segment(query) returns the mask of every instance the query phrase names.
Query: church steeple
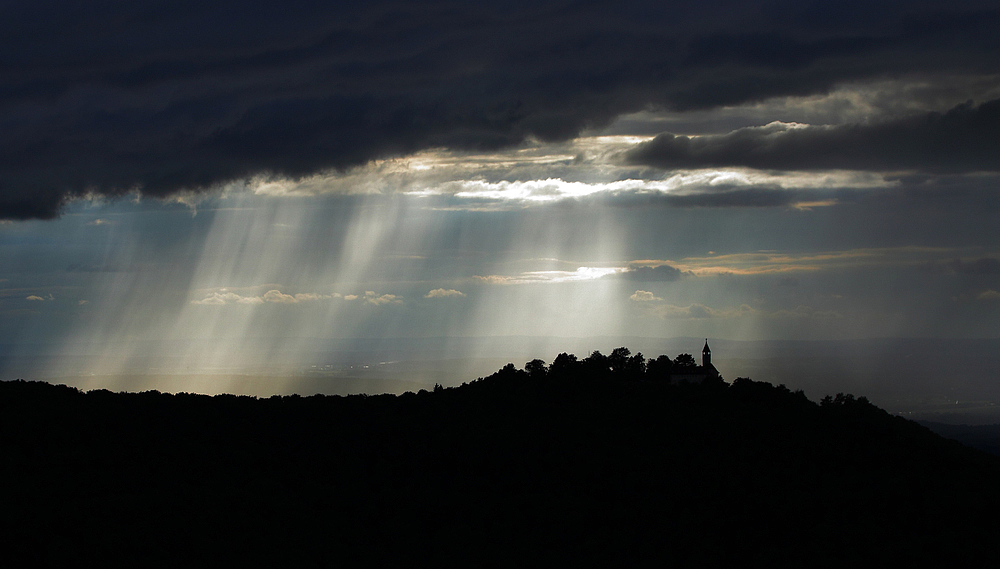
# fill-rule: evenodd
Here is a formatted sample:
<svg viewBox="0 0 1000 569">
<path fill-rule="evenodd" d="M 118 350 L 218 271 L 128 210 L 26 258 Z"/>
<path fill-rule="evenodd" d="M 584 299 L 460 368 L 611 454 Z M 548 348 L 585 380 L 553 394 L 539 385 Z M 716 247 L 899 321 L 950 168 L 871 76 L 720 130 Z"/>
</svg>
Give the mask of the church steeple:
<svg viewBox="0 0 1000 569">
<path fill-rule="evenodd" d="M 704 347 L 702 353 L 702 365 L 707 368 L 711 363 L 711 350 L 708 344 L 708 340 L 706 338 Z"/>
</svg>

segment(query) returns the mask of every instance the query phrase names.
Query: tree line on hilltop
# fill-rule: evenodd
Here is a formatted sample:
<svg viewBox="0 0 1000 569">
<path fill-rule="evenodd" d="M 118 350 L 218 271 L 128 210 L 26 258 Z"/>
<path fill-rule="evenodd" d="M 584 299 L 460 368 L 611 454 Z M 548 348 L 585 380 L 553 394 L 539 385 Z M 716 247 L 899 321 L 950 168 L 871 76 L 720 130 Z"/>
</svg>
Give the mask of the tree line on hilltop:
<svg viewBox="0 0 1000 569">
<path fill-rule="evenodd" d="M 655 358 L 646 359 L 640 351 L 632 355 L 630 348 L 625 347 L 614 348 L 608 356 L 596 350 L 582 360 L 575 355 L 564 352 L 559 354 L 549 365 L 543 359 L 534 359 L 524 364 L 523 373 L 534 380 L 547 377 L 560 378 L 575 376 L 585 376 L 597 379 L 602 378 L 639 379 L 669 381 L 671 374 L 698 366 L 692 354 L 682 353 L 672 360 L 668 355 L 661 355 Z M 499 371 L 508 374 L 517 371 L 513 364 L 508 364 Z"/>
</svg>

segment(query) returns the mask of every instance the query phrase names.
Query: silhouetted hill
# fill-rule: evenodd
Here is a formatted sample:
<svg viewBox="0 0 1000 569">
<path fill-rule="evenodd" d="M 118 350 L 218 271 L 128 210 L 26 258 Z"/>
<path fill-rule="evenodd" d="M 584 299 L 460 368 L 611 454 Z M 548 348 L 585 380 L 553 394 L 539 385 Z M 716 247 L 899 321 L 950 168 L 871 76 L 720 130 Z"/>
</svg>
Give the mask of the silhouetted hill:
<svg viewBox="0 0 1000 569">
<path fill-rule="evenodd" d="M 917 421 L 921 424 L 940 436 L 958 441 L 973 448 L 996 455 L 1000 457 L 1000 424 L 986 425 L 956 425 L 927 421 Z"/>
<path fill-rule="evenodd" d="M 213 397 L 186 394 L 83 392 L 62 386 L 17 381 L 0 383 L 0 413 L 5 559 L 25 564 L 73 566 L 92 559 L 106 566 L 253 565 L 452 565 L 502 567 L 518 565 L 697 566 L 759 562 L 774 566 L 840 566 L 882 563 L 952 564 L 993 558 L 997 552 L 1000 459 L 943 439 L 918 424 L 890 415 L 861 398 L 839 395 L 816 404 L 799 392 L 747 380 L 675 385 L 606 368 L 559 367 L 554 364 L 531 373 L 511 367 L 460 387 L 399 396 Z"/>
</svg>

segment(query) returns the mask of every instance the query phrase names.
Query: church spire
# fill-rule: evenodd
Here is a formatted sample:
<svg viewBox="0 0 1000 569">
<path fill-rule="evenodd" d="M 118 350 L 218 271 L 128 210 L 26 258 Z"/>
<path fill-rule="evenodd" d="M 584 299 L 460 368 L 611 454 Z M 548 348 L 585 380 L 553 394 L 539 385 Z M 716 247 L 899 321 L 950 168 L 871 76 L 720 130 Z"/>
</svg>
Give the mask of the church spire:
<svg viewBox="0 0 1000 569">
<path fill-rule="evenodd" d="M 711 363 L 711 350 L 708 344 L 708 339 L 706 338 L 704 347 L 702 353 L 702 366 L 708 367 Z"/>
</svg>

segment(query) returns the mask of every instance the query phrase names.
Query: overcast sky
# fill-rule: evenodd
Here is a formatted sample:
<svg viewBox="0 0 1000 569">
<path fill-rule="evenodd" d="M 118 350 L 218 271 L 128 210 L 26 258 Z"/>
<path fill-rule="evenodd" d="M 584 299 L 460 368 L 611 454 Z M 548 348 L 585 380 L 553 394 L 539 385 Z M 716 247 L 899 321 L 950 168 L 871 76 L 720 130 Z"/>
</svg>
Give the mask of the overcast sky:
<svg viewBox="0 0 1000 569">
<path fill-rule="evenodd" d="M 8 354 L 43 344 L 51 351 L 101 353 L 103 373 L 158 345 L 176 371 L 232 365 L 233 345 L 253 341 L 270 359 L 323 338 L 681 336 L 739 339 L 831 339 L 885 337 L 1000 338 L 1000 12 L 995 1 L 859 2 L 448 2 L 111 2 L 3 2 L 0 9 L 0 337 Z"/>
</svg>

